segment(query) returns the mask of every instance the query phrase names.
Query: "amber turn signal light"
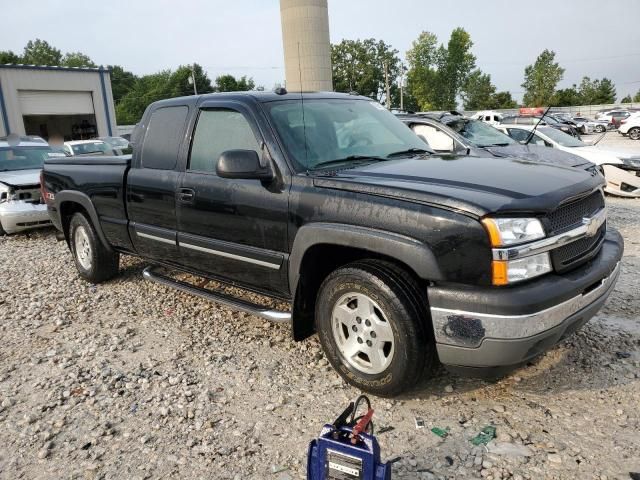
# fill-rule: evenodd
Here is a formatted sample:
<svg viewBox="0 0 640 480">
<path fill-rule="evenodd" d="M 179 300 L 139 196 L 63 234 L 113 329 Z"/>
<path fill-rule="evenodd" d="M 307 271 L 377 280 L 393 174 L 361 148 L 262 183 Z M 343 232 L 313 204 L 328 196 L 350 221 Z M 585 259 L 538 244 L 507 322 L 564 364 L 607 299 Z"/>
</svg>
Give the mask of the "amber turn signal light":
<svg viewBox="0 0 640 480">
<path fill-rule="evenodd" d="M 486 218 L 481 221 L 489 236 L 490 242 L 492 247 L 498 247 L 502 245 L 502 239 L 501 234 L 494 220 L 490 218 Z"/>
<path fill-rule="evenodd" d="M 492 284 L 495 286 L 503 286 L 508 284 L 508 262 L 504 261 L 494 260 L 492 263 Z"/>
</svg>

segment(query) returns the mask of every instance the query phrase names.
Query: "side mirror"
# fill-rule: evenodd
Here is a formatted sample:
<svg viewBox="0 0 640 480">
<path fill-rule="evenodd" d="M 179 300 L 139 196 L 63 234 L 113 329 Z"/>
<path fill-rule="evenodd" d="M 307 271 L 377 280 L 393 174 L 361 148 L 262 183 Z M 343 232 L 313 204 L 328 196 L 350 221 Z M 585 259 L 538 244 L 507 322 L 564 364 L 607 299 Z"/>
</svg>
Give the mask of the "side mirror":
<svg viewBox="0 0 640 480">
<path fill-rule="evenodd" d="M 258 153 L 252 150 L 229 150 L 222 153 L 217 162 L 216 167 L 216 172 L 219 177 L 233 179 L 245 179 L 270 180 L 274 178 L 273 170 L 268 166 L 261 166 L 260 159 Z"/>
</svg>

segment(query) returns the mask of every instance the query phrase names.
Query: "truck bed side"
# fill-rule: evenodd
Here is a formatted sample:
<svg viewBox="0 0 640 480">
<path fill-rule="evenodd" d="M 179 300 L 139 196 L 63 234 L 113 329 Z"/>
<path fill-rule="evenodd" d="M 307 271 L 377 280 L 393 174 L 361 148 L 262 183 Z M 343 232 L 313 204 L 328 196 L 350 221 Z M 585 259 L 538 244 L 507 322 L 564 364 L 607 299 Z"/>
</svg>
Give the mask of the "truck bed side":
<svg viewBox="0 0 640 480">
<path fill-rule="evenodd" d="M 111 157 L 101 156 L 99 157 L 75 157 L 50 159 L 45 162 L 43 173 L 44 187 L 48 197 L 47 201 L 53 223 L 61 230 L 66 231 L 70 215 L 77 210 L 84 210 L 96 221 L 102 232 L 98 232 L 110 246 L 127 251 L 133 251 L 133 246 L 127 230 L 128 222 L 125 202 L 126 188 L 126 179 L 130 166 L 131 156 Z"/>
</svg>

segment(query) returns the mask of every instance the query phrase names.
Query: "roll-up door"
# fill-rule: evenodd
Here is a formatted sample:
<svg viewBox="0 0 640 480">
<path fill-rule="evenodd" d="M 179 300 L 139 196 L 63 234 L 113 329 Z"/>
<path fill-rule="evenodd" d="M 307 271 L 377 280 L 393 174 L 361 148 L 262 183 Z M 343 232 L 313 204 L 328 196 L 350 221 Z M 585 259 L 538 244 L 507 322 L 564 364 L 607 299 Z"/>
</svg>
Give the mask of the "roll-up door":
<svg viewBox="0 0 640 480">
<path fill-rule="evenodd" d="M 91 92 L 65 91 L 22 90 L 21 90 L 19 92 L 19 101 L 22 115 L 63 115 L 86 114 L 94 114 L 93 100 Z"/>
</svg>

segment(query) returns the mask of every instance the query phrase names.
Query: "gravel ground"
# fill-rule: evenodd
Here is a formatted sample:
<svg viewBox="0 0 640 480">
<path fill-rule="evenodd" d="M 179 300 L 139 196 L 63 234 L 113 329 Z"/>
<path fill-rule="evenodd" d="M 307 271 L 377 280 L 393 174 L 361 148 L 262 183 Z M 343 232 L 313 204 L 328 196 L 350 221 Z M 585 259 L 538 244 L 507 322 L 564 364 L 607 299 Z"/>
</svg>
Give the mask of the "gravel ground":
<svg viewBox="0 0 640 480">
<path fill-rule="evenodd" d="M 134 478 L 305 479 L 306 447 L 325 422 L 333 419 L 358 392 L 344 383 L 330 368 L 315 337 L 301 343 L 292 342 L 286 325 L 275 325 L 142 280 L 143 261 L 124 257 L 119 278 L 103 285 L 91 285 L 79 280 L 65 244 L 56 242 L 51 229 L 34 233 L 0 238 L 0 320 L 0 478 Z M 393 401 L 374 399 L 376 428 L 395 428 L 379 435 L 384 459 L 402 457 L 393 467 L 394 478 L 484 478 L 493 479 L 586 478 L 629 479 L 629 472 L 640 470 L 640 322 L 638 318 L 640 279 L 640 202 L 610 198 L 610 223 L 623 232 L 626 248 L 621 277 L 607 306 L 581 331 L 529 365 L 494 383 L 456 377 L 443 371 L 411 395 Z M 469 441 L 486 425 L 496 426 L 497 442 L 475 448 Z M 431 433 L 432 426 L 450 430 L 445 440 Z M 424 419 L 425 428 L 416 429 L 415 417 Z"/>
</svg>

